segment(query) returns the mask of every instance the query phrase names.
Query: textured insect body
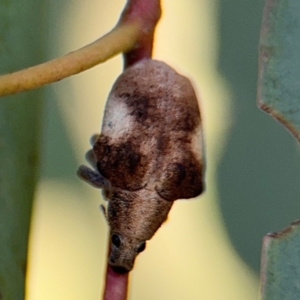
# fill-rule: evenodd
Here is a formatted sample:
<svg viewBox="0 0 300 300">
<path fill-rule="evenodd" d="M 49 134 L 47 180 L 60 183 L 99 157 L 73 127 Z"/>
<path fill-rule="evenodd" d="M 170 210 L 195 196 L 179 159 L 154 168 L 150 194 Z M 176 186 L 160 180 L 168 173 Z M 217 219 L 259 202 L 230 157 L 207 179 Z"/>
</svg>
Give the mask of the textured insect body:
<svg viewBox="0 0 300 300">
<path fill-rule="evenodd" d="M 87 157 L 96 170 L 81 165 L 78 172 L 79 176 L 94 186 L 103 189 L 103 194 L 108 201 L 107 218 L 110 227 L 111 237 L 111 250 L 109 263 L 118 273 L 132 270 L 135 258 L 145 247 L 145 242 L 150 239 L 161 225 L 165 221 L 174 201 L 178 199 L 189 199 L 197 196 L 203 191 L 203 149 L 201 119 L 198 103 L 193 87 L 187 78 L 178 74 L 165 63 L 149 59 L 141 61 L 124 71 L 116 81 L 109 95 L 105 110 L 101 134 L 93 142 L 93 150 L 88 152 Z"/>
</svg>

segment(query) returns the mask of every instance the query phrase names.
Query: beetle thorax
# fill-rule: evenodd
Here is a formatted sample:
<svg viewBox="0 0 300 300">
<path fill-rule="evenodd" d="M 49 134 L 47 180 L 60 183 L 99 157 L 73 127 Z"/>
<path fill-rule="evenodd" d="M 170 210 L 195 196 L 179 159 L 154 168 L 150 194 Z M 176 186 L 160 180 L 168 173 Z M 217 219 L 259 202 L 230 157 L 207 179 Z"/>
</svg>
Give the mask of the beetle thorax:
<svg viewBox="0 0 300 300">
<path fill-rule="evenodd" d="M 150 239 L 161 225 L 165 221 L 173 203 L 160 198 L 155 191 L 150 191 L 145 188 L 138 191 L 126 191 L 119 189 L 114 189 L 109 200 L 108 209 L 108 221 L 112 232 L 117 232 L 127 237 L 146 241 Z"/>
</svg>

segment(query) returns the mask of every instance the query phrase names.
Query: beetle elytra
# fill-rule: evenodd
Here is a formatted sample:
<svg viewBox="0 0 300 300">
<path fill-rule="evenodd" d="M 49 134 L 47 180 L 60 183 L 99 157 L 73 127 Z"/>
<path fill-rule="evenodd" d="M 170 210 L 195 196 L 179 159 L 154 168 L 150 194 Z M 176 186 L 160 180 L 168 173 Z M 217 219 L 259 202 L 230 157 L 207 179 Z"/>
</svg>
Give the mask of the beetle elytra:
<svg viewBox="0 0 300 300">
<path fill-rule="evenodd" d="M 150 239 L 165 220 L 175 200 L 192 198 L 198 196 L 203 190 L 204 186 L 203 179 L 204 167 L 201 117 L 197 98 L 189 79 L 179 74 L 165 63 L 148 59 L 139 62 L 128 68 L 120 75 L 113 86 L 108 98 L 105 109 L 101 133 L 92 140 L 93 148 L 87 154 L 87 159 L 95 169 L 84 166 L 79 167 L 78 174 L 81 178 L 94 186 L 103 190 L 104 197 L 108 202 L 106 216 L 110 229 L 110 248 L 109 265 L 117 272 L 128 272 L 133 268 L 134 262 L 138 253 L 144 250 L 146 241 Z"/>
</svg>

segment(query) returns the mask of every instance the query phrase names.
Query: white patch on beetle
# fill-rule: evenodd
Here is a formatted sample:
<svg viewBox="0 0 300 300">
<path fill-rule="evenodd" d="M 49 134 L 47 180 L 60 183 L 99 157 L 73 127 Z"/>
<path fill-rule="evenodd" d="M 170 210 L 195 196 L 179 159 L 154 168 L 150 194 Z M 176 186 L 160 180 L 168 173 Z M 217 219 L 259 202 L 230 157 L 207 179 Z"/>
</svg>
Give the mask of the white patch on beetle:
<svg viewBox="0 0 300 300">
<path fill-rule="evenodd" d="M 102 188 L 104 196 L 108 201 L 106 216 L 110 227 L 111 249 L 109 260 L 109 264 L 117 272 L 129 272 L 133 267 L 136 256 L 145 249 L 145 242 L 151 238 L 166 219 L 174 201 L 178 199 L 188 199 L 198 196 L 204 189 L 203 175 L 204 170 L 202 132 L 200 111 L 194 90 L 189 80 L 177 73 L 165 63 L 153 60 L 142 60 L 124 71 L 119 77 L 113 86 L 107 101 L 103 121 L 102 132 L 93 143 L 93 156 L 89 151 L 87 157 L 92 166 L 96 166 L 95 171 L 83 165 L 78 169 L 78 175 L 83 179 L 95 187 Z"/>
<path fill-rule="evenodd" d="M 113 96 L 106 106 L 106 113 L 111 117 L 104 119 L 102 127 L 102 134 L 104 134 L 111 137 L 112 142 L 116 142 L 119 138 L 125 135 L 130 132 L 133 125 L 132 118 L 128 113 L 128 109 L 125 104 L 118 102 Z"/>
</svg>

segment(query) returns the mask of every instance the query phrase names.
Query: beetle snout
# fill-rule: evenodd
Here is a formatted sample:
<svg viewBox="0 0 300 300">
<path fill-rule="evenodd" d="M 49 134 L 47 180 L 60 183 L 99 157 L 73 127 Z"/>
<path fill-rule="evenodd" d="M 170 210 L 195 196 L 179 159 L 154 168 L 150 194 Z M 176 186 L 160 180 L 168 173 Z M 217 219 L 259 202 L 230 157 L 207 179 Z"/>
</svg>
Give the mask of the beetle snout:
<svg viewBox="0 0 300 300">
<path fill-rule="evenodd" d="M 134 259 L 115 259 L 114 255 L 111 254 L 109 260 L 109 264 L 113 271 L 119 274 L 123 274 L 127 273 L 132 270 L 134 263 Z"/>
<path fill-rule="evenodd" d="M 111 240 L 109 260 L 109 264 L 112 269 L 117 273 L 122 274 L 129 272 L 133 269 L 134 263 L 137 255 L 144 250 L 146 246 L 146 242 L 139 239 L 129 237 L 125 235 L 118 233 L 111 233 Z"/>
</svg>

